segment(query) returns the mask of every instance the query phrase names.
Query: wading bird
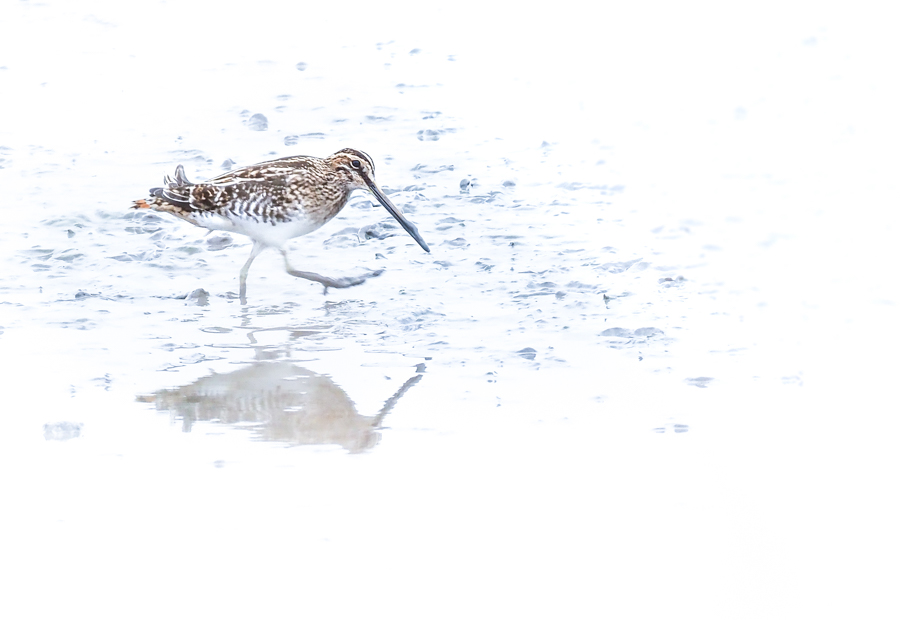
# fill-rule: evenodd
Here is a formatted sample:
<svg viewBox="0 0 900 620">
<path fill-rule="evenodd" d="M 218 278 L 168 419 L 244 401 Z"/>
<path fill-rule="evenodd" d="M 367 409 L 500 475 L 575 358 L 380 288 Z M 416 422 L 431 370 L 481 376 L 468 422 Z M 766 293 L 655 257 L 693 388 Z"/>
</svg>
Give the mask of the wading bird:
<svg viewBox="0 0 900 620">
<path fill-rule="evenodd" d="M 163 187 L 150 189 L 151 198 L 134 201 L 133 209 L 147 208 L 170 213 L 199 227 L 242 234 L 254 240 L 250 256 L 240 271 L 240 300 L 246 304 L 246 279 L 252 262 L 263 249 L 271 247 L 282 253 L 287 274 L 335 288 L 352 287 L 380 274 L 382 270 L 355 277 L 332 278 L 309 272 L 295 270 L 291 266 L 284 246 L 289 240 L 315 231 L 336 216 L 346 204 L 352 191 L 359 189 L 368 190 L 427 253 L 430 249 L 415 227 L 375 184 L 374 163 L 369 155 L 356 149 L 343 149 L 325 158 L 305 156 L 286 157 L 233 170 L 204 182 L 192 183 L 186 177 L 182 165 L 177 166 L 174 178 L 166 175 Z"/>
</svg>

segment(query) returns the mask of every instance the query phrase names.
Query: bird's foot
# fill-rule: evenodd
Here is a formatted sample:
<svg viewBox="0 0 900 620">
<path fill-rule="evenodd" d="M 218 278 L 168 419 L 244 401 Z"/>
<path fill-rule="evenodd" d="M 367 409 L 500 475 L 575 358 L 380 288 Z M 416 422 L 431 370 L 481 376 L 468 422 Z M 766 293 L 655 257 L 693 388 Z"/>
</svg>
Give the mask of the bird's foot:
<svg viewBox="0 0 900 620">
<path fill-rule="evenodd" d="M 384 269 L 379 269 L 360 276 L 350 276 L 338 278 L 323 278 L 322 283 L 324 287 L 323 291 L 323 295 L 327 295 L 329 288 L 348 288 L 362 284 L 369 279 L 375 277 L 380 276 L 384 271 Z"/>
<path fill-rule="evenodd" d="M 306 272 L 289 269 L 286 272 L 293 276 L 313 281 L 323 285 L 326 295 L 329 288 L 348 288 L 359 285 L 371 278 L 381 275 L 385 269 L 380 269 L 358 276 L 351 276 L 335 278 L 324 276 L 310 272 Z"/>
</svg>

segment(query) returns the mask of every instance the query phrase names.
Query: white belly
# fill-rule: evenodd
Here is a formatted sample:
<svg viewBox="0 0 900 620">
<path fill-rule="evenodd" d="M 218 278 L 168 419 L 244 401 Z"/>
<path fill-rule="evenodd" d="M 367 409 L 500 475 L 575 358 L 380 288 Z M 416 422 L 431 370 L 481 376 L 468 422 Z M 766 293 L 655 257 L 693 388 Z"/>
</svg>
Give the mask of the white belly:
<svg viewBox="0 0 900 620">
<path fill-rule="evenodd" d="M 232 232 L 244 235 L 267 246 L 280 248 L 291 239 L 311 233 L 321 227 L 326 222 L 317 221 L 304 217 L 298 213 L 296 217 L 290 220 L 273 223 L 256 222 L 250 219 L 231 218 L 213 214 L 205 214 L 204 216 L 195 218 L 197 225 L 212 230 Z"/>
</svg>

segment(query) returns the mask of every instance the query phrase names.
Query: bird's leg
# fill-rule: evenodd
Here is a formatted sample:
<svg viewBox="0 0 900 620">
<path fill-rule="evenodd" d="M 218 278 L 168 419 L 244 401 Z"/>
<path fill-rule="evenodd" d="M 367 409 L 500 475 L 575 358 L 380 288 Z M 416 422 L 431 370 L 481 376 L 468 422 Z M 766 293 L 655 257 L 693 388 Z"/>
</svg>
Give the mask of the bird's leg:
<svg viewBox="0 0 900 620">
<path fill-rule="evenodd" d="M 265 247 L 265 246 L 255 241 L 250 256 L 240 271 L 240 276 L 239 280 L 240 288 L 239 292 L 241 304 L 247 304 L 246 291 L 246 281 L 249 269 L 253 261 Z"/>
<path fill-rule="evenodd" d="M 337 278 L 332 278 L 309 272 L 300 271 L 293 269 L 288 260 L 287 252 L 282 249 L 281 252 L 284 258 L 286 272 L 292 276 L 309 280 L 322 284 L 325 288 L 326 294 L 328 288 L 347 288 L 359 285 L 366 281 L 367 279 L 381 275 L 384 270 L 380 269 L 361 276 Z"/>
</svg>

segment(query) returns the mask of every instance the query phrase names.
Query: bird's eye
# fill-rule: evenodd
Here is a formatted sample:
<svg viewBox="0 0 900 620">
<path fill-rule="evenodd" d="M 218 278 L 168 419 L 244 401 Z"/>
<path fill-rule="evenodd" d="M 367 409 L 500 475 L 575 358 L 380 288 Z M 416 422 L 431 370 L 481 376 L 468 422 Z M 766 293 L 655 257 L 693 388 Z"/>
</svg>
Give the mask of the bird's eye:
<svg viewBox="0 0 900 620">
<path fill-rule="evenodd" d="M 351 165 L 353 168 L 358 170 L 362 168 L 361 163 L 359 160 L 351 160 Z"/>
</svg>

